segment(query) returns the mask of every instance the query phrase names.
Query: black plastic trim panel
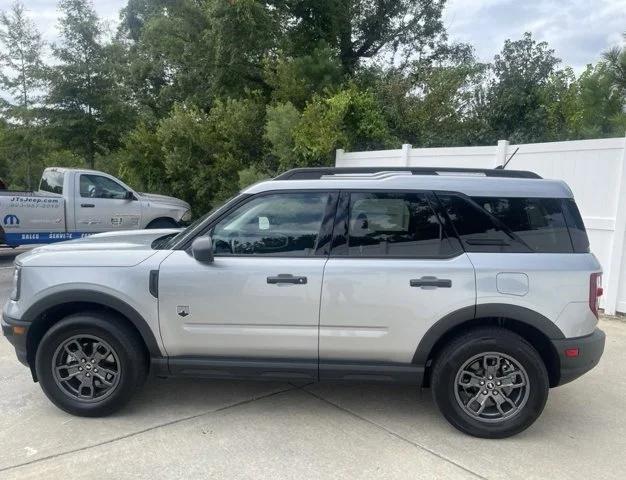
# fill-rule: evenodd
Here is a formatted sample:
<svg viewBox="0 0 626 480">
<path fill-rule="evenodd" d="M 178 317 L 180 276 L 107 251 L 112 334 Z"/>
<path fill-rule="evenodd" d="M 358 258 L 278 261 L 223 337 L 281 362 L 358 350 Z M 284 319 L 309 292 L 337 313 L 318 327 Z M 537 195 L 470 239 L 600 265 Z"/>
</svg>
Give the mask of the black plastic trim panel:
<svg viewBox="0 0 626 480">
<path fill-rule="evenodd" d="M 421 385 L 425 368 L 410 364 L 381 363 L 319 362 L 315 360 L 272 359 L 260 359 L 213 357 L 171 357 L 167 359 L 168 368 L 166 373 L 162 361 L 152 361 L 158 374 L 173 376 L 217 378 L 252 380 L 305 381 L 399 383 Z"/>
<path fill-rule="evenodd" d="M 592 334 L 583 337 L 569 338 L 558 340 L 553 340 L 552 343 L 559 356 L 560 368 L 559 380 L 557 385 L 562 385 L 572 381 L 584 374 L 596 366 L 599 362 L 604 350 L 606 337 L 602 330 L 596 328 Z M 579 351 L 579 355 L 575 357 L 566 357 L 565 350 L 576 347 Z"/>
<path fill-rule="evenodd" d="M 509 304 L 490 303 L 464 307 L 447 315 L 430 327 L 420 342 L 414 355 L 412 363 L 418 365 L 425 365 L 432 350 L 438 340 L 455 327 L 471 320 L 482 318 L 505 318 L 517 321 L 535 328 L 540 331 L 550 339 L 565 339 L 563 332 L 549 319 L 535 311 L 522 307 Z"/>
<path fill-rule="evenodd" d="M 123 301 L 113 296 L 104 293 L 87 290 L 70 290 L 56 293 L 42 299 L 31 306 L 22 316 L 22 321 L 31 323 L 37 319 L 43 314 L 53 308 L 69 304 L 83 302 L 96 304 L 113 310 L 124 316 L 136 327 L 143 339 L 148 349 L 151 356 L 160 357 L 162 354 L 153 332 L 144 318 L 133 308 Z"/>
</svg>

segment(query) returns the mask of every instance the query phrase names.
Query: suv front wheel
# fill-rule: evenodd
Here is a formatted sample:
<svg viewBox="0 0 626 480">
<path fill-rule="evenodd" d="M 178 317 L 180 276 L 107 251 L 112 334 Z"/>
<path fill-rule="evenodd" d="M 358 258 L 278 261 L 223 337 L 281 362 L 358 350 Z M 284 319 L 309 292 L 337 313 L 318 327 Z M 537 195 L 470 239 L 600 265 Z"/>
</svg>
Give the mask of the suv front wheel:
<svg viewBox="0 0 626 480">
<path fill-rule="evenodd" d="M 514 435 L 526 429 L 539 417 L 546 403 L 549 387 L 547 370 L 539 354 L 525 339 L 510 331 L 500 328 L 477 328 L 451 341 L 438 356 L 434 365 L 431 382 L 434 400 L 439 409 L 449 422 L 458 429 L 473 436 L 488 438 L 502 438 Z"/>
<path fill-rule="evenodd" d="M 119 409 L 129 400 L 137 388 L 146 378 L 147 368 L 143 345 L 135 332 L 115 316 L 100 312 L 86 312 L 69 316 L 51 327 L 42 338 L 36 353 L 36 372 L 43 391 L 56 406 L 74 415 L 95 417 L 107 415 Z"/>
</svg>

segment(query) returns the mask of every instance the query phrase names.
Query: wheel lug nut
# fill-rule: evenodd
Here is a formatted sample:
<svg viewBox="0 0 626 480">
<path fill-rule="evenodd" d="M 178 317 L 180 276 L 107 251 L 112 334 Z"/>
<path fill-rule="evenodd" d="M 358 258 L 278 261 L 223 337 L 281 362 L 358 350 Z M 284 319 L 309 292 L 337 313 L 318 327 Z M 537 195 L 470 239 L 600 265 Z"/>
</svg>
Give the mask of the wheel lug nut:
<svg viewBox="0 0 626 480">
<path fill-rule="evenodd" d="M 493 393 L 494 395 L 498 395 L 498 391 L 494 391 Z"/>
<path fill-rule="evenodd" d="M 86 373 L 86 376 L 89 377 L 90 377 L 90 373 Z"/>
<path fill-rule="evenodd" d="M 496 383 L 497 386 L 501 386 L 501 382 L 499 381 L 497 382 Z"/>
<path fill-rule="evenodd" d="M 481 381 L 479 382 L 481 386 L 485 384 L 485 382 L 483 381 Z"/>
<path fill-rule="evenodd" d="M 80 360 L 82 361 L 80 362 L 85 363 L 85 359 L 84 358 Z"/>
<path fill-rule="evenodd" d="M 483 393 L 483 395 L 487 395 L 488 391 L 487 393 L 487 390 L 484 390 Z"/>
<path fill-rule="evenodd" d="M 93 360 L 92 358 L 91 363 L 94 364 L 95 362 L 94 358 Z"/>
<path fill-rule="evenodd" d="M 95 370 L 94 368 L 94 372 L 96 372 L 97 374 L 98 370 L 97 367 Z"/>
<path fill-rule="evenodd" d="M 84 369 L 81 367 L 79 367 L 78 370 L 81 371 Z"/>
<path fill-rule="evenodd" d="M 490 380 L 494 379 L 492 378 L 494 377 L 490 375 L 488 378 Z"/>
</svg>

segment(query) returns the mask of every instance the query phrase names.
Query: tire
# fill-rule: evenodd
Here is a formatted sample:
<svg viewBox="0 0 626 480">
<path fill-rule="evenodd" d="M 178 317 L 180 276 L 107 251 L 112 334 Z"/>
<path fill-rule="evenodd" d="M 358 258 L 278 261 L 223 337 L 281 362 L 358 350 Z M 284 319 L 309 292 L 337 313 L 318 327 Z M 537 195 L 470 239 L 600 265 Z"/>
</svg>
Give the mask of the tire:
<svg viewBox="0 0 626 480">
<path fill-rule="evenodd" d="M 65 318 L 52 326 L 43 337 L 36 352 L 35 364 L 37 376 L 45 395 L 60 409 L 77 416 L 96 417 L 108 415 L 118 410 L 128 402 L 138 387 L 144 382 L 148 371 L 144 344 L 138 334 L 117 317 L 111 314 L 93 311 L 75 314 Z"/>
<path fill-rule="evenodd" d="M 548 397 L 549 381 L 547 370 L 537 351 L 525 339 L 510 331 L 495 327 L 474 329 L 452 340 L 440 353 L 435 361 L 431 379 L 432 392 L 435 403 L 445 418 L 457 429 L 472 436 L 484 438 L 505 438 L 521 432 L 533 424 L 543 411 Z"/>
<path fill-rule="evenodd" d="M 175 228 L 179 228 L 179 224 L 174 220 L 170 218 L 159 218 L 154 220 L 147 225 L 146 229 L 160 229 Z"/>
</svg>

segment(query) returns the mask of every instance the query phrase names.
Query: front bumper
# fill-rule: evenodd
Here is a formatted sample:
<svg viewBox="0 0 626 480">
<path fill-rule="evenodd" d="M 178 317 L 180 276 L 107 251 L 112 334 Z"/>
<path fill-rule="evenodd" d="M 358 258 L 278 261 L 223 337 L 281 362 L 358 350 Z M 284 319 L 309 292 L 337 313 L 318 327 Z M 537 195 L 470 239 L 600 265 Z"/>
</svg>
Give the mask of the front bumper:
<svg viewBox="0 0 626 480">
<path fill-rule="evenodd" d="M 28 329 L 30 325 L 30 322 L 25 322 L 9 317 L 3 313 L 1 323 L 3 334 L 14 347 L 19 361 L 28 367 L 26 344 L 27 340 Z"/>
<path fill-rule="evenodd" d="M 592 334 L 581 337 L 553 340 L 552 343 L 558 354 L 560 363 L 560 377 L 557 385 L 566 384 L 579 377 L 593 368 L 597 365 L 603 353 L 605 344 L 605 333 L 597 327 Z M 574 356 L 567 356 L 566 351 L 578 348 L 578 355 Z"/>
</svg>

